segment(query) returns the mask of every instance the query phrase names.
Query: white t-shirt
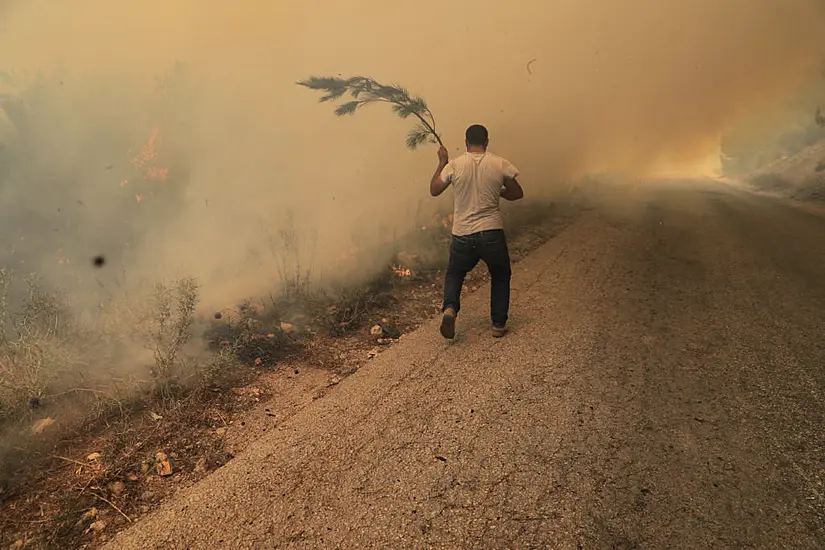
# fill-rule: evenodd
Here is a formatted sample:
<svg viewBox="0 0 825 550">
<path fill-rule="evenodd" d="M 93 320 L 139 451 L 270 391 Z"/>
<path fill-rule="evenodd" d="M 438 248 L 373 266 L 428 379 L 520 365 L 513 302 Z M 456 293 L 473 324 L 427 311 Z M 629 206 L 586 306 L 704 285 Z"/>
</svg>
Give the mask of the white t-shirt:
<svg viewBox="0 0 825 550">
<path fill-rule="evenodd" d="M 507 160 L 491 153 L 472 153 L 468 152 L 450 161 L 443 169 L 441 175 L 442 182 L 452 184 L 454 196 L 454 217 L 452 231 L 453 235 L 462 236 L 485 230 L 503 229 L 503 222 L 499 206 L 501 192 L 505 178 L 516 178 L 519 174 L 518 169 Z"/>
</svg>

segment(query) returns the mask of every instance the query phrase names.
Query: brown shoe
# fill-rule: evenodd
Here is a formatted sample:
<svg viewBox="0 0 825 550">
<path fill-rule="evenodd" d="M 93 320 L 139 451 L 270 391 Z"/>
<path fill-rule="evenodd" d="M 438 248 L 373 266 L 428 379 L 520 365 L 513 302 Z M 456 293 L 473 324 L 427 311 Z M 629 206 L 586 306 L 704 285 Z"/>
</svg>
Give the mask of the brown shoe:
<svg viewBox="0 0 825 550">
<path fill-rule="evenodd" d="M 505 336 L 509 331 L 506 327 L 499 327 L 493 326 L 492 329 L 492 336 L 496 338 L 501 338 Z"/>
<path fill-rule="evenodd" d="M 455 336 L 455 324 L 456 312 L 451 308 L 447 308 L 444 312 L 440 328 L 440 332 L 443 337 L 447 339 L 453 339 Z"/>
</svg>

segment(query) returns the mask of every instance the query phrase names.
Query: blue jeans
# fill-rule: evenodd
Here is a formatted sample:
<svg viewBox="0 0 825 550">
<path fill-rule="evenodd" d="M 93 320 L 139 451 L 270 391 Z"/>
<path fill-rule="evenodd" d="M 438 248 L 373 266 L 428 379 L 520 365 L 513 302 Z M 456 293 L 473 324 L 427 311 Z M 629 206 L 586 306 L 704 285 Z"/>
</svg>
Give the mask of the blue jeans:
<svg viewBox="0 0 825 550">
<path fill-rule="evenodd" d="M 466 274 L 476 266 L 479 260 L 484 261 L 491 276 L 490 314 L 493 325 L 497 327 L 504 327 L 508 319 L 510 291 L 511 266 L 508 248 L 504 231 L 499 229 L 482 231 L 464 236 L 453 236 L 450 251 L 450 258 L 444 286 L 444 299 L 442 311 L 451 308 L 457 313 L 460 309 L 460 294 Z"/>
</svg>

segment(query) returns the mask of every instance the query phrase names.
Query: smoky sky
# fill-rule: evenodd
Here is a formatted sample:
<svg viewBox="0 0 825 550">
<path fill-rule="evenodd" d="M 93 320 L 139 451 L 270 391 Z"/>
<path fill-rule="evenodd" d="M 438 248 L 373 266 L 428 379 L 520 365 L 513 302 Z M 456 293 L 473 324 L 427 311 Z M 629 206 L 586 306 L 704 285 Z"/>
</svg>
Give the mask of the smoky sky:
<svg viewBox="0 0 825 550">
<path fill-rule="evenodd" d="M 0 67 L 9 75 L 0 81 L 4 109 L 0 117 L 0 216 L 5 262 L 34 266 L 47 277 L 92 293 L 91 258 L 101 252 L 113 258 L 106 266 L 139 281 L 195 274 L 204 284 L 204 304 L 217 307 L 277 286 L 278 249 L 271 242 L 288 223 L 302 238 L 299 247 L 321 272 L 346 250 L 380 242 L 390 233 L 412 232 L 420 216 L 450 208 L 451 194 L 432 200 L 426 190 L 435 162 L 435 149 L 406 150 L 403 139 L 410 125 L 377 104 L 343 120 L 294 81 L 310 75 L 366 75 L 405 86 L 426 98 L 453 156 L 462 150 L 464 127 L 475 122 L 488 126 L 493 150 L 519 166 L 527 196 L 550 195 L 585 173 L 610 170 L 644 174 L 661 163 L 688 161 L 715 153 L 721 133 L 742 117 L 775 108 L 819 77 L 825 46 L 823 4 L 813 0 L 696 0 L 689 2 L 591 0 L 449 3 L 426 0 L 409 5 L 368 0 L 350 4 L 330 1 L 225 3 L 216 1 L 78 2 L 34 2 L 0 2 Z M 148 167 L 132 163 L 154 134 L 156 155 Z M 150 169 L 169 170 L 165 180 Z M 70 270 L 60 259 L 71 254 Z"/>
</svg>

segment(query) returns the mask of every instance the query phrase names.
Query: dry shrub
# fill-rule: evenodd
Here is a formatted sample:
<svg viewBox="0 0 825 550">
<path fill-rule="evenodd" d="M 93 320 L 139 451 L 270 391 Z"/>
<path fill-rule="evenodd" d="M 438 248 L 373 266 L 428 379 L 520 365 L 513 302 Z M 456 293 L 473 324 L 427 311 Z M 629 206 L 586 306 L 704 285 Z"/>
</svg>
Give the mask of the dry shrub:
<svg viewBox="0 0 825 550">
<path fill-rule="evenodd" d="M 92 427 L 116 419 L 122 419 L 150 405 L 159 409 L 170 405 L 204 378 L 200 371 L 202 362 L 194 361 L 197 351 L 187 347 L 191 342 L 198 292 L 197 282 L 192 278 L 155 286 L 153 300 L 141 294 L 120 296 L 96 312 L 85 311 L 60 291 L 46 291 L 35 276 L 27 277 L 24 289 L 17 289 L 14 273 L 0 268 L 0 462 L 5 462 L 0 478 L 12 475 L 27 453 L 43 448 L 55 435 Z M 41 434 L 32 428 L 45 419 L 50 427 L 54 419 L 60 430 L 49 427 Z M 11 306 L 11 295 L 21 297 Z"/>
</svg>

